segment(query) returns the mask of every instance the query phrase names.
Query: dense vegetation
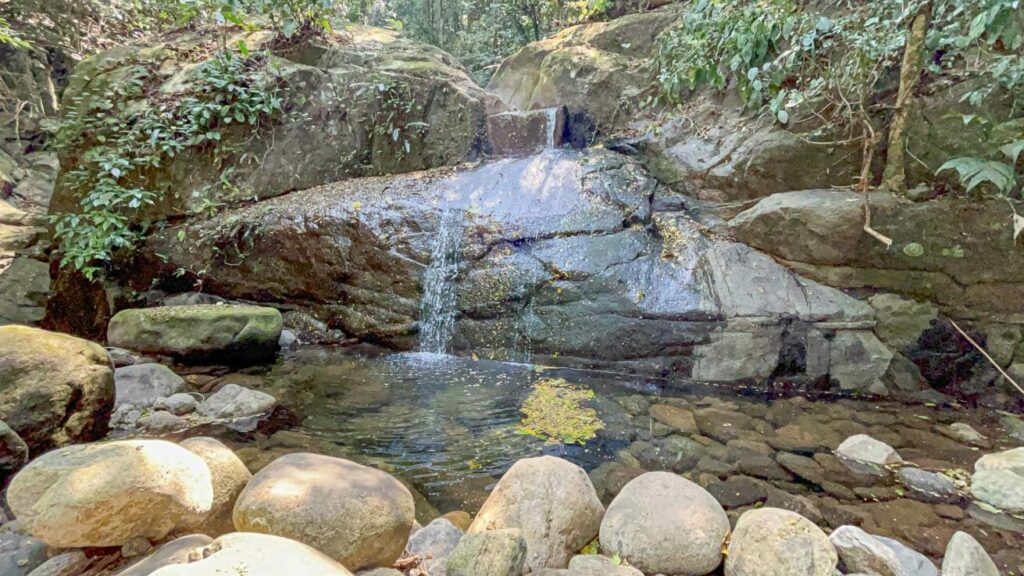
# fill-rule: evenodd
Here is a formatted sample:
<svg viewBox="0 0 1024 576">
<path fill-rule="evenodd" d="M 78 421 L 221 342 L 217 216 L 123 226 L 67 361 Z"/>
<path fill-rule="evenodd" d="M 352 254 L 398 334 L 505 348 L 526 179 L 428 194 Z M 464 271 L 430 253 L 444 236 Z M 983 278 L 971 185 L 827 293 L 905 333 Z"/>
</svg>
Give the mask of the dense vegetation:
<svg viewBox="0 0 1024 576">
<path fill-rule="evenodd" d="M 841 140 L 878 140 L 871 118 L 893 106 L 892 102 L 878 96 L 897 89 L 901 64 L 925 60 L 922 73 L 910 76 L 909 97 L 920 80 L 933 84 L 970 80 L 975 87 L 962 98 L 978 107 L 998 90 L 1016 96 L 1015 107 L 1024 104 L 1024 57 L 1024 11 L 1019 0 L 947 0 L 923 1 L 885 0 L 857 3 L 850 9 L 840 2 L 831 3 L 837 10 L 806 10 L 795 0 L 766 0 L 754 3 L 706 0 L 696 0 L 688 16 L 660 37 L 657 61 L 660 97 L 670 104 L 682 104 L 694 90 L 707 86 L 720 90 L 734 84 L 749 109 L 770 112 L 781 124 L 815 128 L 818 136 Z M 1024 149 L 1024 134 L 1003 132 L 993 144 L 990 158 L 960 158 L 943 165 L 939 171 L 956 170 L 969 190 L 986 182 L 1005 195 L 1018 189 L 1014 166 Z M 921 17 L 925 34 L 913 45 L 914 54 L 904 55 L 914 19 Z M 965 116 L 964 121 L 994 124 L 1007 118 L 988 118 L 980 107 L 977 114 Z"/>
</svg>

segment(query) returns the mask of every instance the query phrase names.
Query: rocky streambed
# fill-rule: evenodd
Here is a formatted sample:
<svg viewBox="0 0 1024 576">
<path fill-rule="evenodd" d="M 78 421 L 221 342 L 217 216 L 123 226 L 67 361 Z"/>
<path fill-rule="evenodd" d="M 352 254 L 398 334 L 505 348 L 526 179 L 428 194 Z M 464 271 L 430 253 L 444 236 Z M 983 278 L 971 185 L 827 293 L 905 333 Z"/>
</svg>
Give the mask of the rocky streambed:
<svg viewBox="0 0 1024 576">
<path fill-rule="evenodd" d="M 299 344 L 272 310 L 226 305 L 161 308 L 115 320 L 112 329 L 123 348 L 108 349 L 71 337 L 30 328 L 1 327 L 5 467 L 8 521 L 0 532 L 0 566 L 9 574 L 207 575 L 233 569 L 245 574 L 569 574 L 704 574 L 751 575 L 916 574 L 978 575 L 1019 573 L 1024 564 L 1023 425 L 1017 416 L 956 405 L 913 404 L 833 394 L 788 397 L 783 391 L 460 358 Z M 270 341 L 280 356 L 270 364 L 210 366 L 211 358 L 264 358 Z M 27 422 L 25 407 L 42 398 L 62 398 L 58 409 Z M 189 337 L 167 340 L 181 330 L 154 330 L 189 318 Z"/>
</svg>

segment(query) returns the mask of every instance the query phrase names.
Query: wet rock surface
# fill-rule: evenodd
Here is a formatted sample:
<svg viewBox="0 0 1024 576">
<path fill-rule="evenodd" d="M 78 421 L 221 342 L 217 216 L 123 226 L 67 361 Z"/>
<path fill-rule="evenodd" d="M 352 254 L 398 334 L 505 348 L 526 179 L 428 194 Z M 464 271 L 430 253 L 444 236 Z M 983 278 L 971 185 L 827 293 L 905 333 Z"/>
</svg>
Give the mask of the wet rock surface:
<svg viewBox="0 0 1024 576">
<path fill-rule="evenodd" d="M 656 185 L 636 162 L 606 151 L 554 151 L 453 172 L 446 170 L 380 179 L 361 179 L 297 193 L 187 227 L 210 242 L 187 248 L 173 241 L 175 230 L 153 237 L 146 252 L 169 255 L 169 262 L 146 264 L 168 283 L 178 265 L 207 268 L 207 291 L 234 299 L 298 303 L 348 335 L 402 349 L 414 347 L 419 329 L 424 274 L 431 260 L 433 236 L 452 225 L 458 238 L 455 324 L 451 349 L 501 359 L 527 353 L 551 363 L 681 374 L 712 382 L 758 380 L 781 374 L 810 379 L 834 378 L 840 385 L 868 393 L 887 392 L 886 376 L 891 354 L 869 330 L 875 313 L 869 306 L 839 292 L 795 276 L 761 253 L 703 232 L 701 226 L 682 213 L 652 213 L 651 200 Z M 241 220 L 256 231 L 239 267 L 220 264 L 229 223 Z M 306 265 L 310 257 L 323 264 L 312 270 Z"/>
</svg>

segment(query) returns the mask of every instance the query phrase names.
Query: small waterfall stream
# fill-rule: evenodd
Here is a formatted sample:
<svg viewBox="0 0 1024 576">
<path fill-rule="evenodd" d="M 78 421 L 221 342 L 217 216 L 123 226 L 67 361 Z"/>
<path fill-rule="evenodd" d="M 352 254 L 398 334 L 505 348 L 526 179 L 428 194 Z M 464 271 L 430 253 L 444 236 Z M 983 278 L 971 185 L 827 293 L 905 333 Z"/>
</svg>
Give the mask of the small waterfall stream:
<svg viewBox="0 0 1024 576">
<path fill-rule="evenodd" d="M 455 209 L 448 209 L 441 214 L 438 229 L 431 248 L 431 261 L 423 275 L 423 291 L 421 305 L 419 348 L 421 352 L 440 354 L 446 353 L 454 330 L 457 307 L 457 287 L 456 278 L 458 274 L 462 244 L 464 217 L 463 211 Z"/>
</svg>

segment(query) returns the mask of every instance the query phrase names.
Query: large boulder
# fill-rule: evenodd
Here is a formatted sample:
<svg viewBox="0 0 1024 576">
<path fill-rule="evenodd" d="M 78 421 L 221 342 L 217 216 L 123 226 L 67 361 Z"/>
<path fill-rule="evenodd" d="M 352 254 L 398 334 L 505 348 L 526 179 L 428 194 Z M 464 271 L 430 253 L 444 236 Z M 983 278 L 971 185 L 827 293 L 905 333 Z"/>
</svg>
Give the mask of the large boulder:
<svg viewBox="0 0 1024 576">
<path fill-rule="evenodd" d="M 764 508 L 746 512 L 740 517 L 732 534 L 725 566 L 725 576 L 832 576 L 838 564 L 838 555 L 825 533 L 813 523 L 795 512 L 773 508 Z"/>
<path fill-rule="evenodd" d="M 970 492 L 977 499 L 1000 510 L 1014 514 L 1024 514 L 1024 447 L 985 455 L 976 461 L 974 473 L 971 478 Z"/>
<path fill-rule="evenodd" d="M 412 495 L 398 480 L 383 472 L 342 459 L 306 453 L 283 455 L 256 473 L 237 499 L 234 510 L 234 525 L 238 530 L 271 534 L 291 538 L 314 547 L 353 570 L 391 565 L 402 554 L 414 521 L 414 505 Z"/>
<path fill-rule="evenodd" d="M 523 111 L 564 106 L 575 112 L 582 112 L 602 129 L 607 130 L 626 124 L 637 110 L 641 94 L 653 79 L 653 72 L 645 64 L 653 53 L 658 34 L 680 18 L 680 10 L 670 8 L 651 12 L 631 15 L 609 21 L 574 26 L 545 39 L 530 44 L 503 61 L 486 88 L 515 110 Z"/>
<path fill-rule="evenodd" d="M 169 442 L 153 440 L 129 440 L 65 447 L 45 454 L 34 460 L 16 475 L 7 491 L 7 503 L 28 532 L 52 546 L 60 548 L 119 546 L 135 538 L 161 539 L 174 529 L 190 525 L 209 514 L 214 499 L 210 471 L 204 461 L 187 450 Z"/>
<path fill-rule="evenodd" d="M 526 571 L 537 571 L 544 568 L 566 568 L 571 557 L 598 534 L 604 509 L 586 472 L 578 466 L 560 458 L 545 456 L 517 461 L 504 475 L 476 516 L 468 532 L 472 534 L 489 530 L 513 528 L 520 530 L 527 542 Z"/>
<path fill-rule="evenodd" d="M 773 194 L 729 221 L 736 239 L 785 260 L 795 271 L 832 286 L 847 288 L 874 288 L 934 302 L 953 312 L 962 313 L 971 310 L 999 314 L 1012 314 L 1024 311 L 1024 254 L 1015 246 L 1013 227 L 1005 200 L 993 197 L 979 199 L 948 195 L 931 202 L 907 203 L 886 192 L 869 193 L 873 228 L 894 240 L 892 249 L 863 232 L 864 195 L 857 192 L 819 189 Z M 891 334 L 906 343 L 907 334 Z"/>
<path fill-rule="evenodd" d="M 229 43 L 245 42 L 252 53 L 269 50 L 267 66 L 256 78 L 258 87 L 277 87 L 289 111 L 255 129 L 246 125 L 223 127 L 220 154 L 210 155 L 207 150 L 187 149 L 162 163 L 158 171 L 147 179 L 161 195 L 160 202 L 137 213 L 151 221 L 185 215 L 205 203 L 234 204 L 270 197 L 355 176 L 403 172 L 460 163 L 476 153 L 489 98 L 450 55 L 432 46 L 403 38 L 398 32 L 359 26 L 347 26 L 343 37 L 315 39 L 286 46 L 274 46 L 274 33 L 263 31 L 236 34 Z M 210 28 L 189 33 L 152 38 L 148 45 L 122 45 L 89 58 L 77 66 L 62 99 L 68 116 L 88 113 L 89 96 L 103 93 L 140 66 L 152 70 L 146 92 L 123 103 L 137 113 L 167 99 L 186 95 L 195 88 L 201 66 L 214 58 L 221 35 Z M 61 175 L 51 205 L 51 213 L 77 209 L 77 190 Z M 89 148 L 70 150 L 61 161 L 65 167 L 72 166 Z M 389 113 L 401 116 L 392 125 L 402 136 L 395 139 L 387 123 Z M 184 53 L 201 54 L 202 58 L 181 59 Z"/>
<path fill-rule="evenodd" d="M 649 472 L 626 484 L 610 505 L 601 524 L 600 541 L 602 550 L 610 554 L 616 554 L 644 572 L 689 576 L 702 576 L 715 570 L 722 561 L 722 548 L 730 529 L 729 520 L 721 506 L 712 495 L 699 486 L 677 475 L 666 472 Z"/>
<path fill-rule="evenodd" d="M 157 234 L 148 243 L 132 284 L 172 287 L 178 267 L 205 269 L 204 290 L 232 299 L 297 304 L 350 336 L 399 349 L 417 348 L 427 272 L 440 239 L 449 239 L 446 255 L 459 263 L 454 285 L 454 325 L 446 346 L 450 351 L 504 359 L 528 348 L 536 361 L 663 373 L 723 382 L 759 381 L 777 374 L 825 376 L 854 362 L 864 372 L 884 373 L 889 358 L 871 346 L 863 356 L 838 345 L 831 363 L 828 348 L 810 341 L 817 333 L 824 339 L 870 328 L 874 312 L 866 303 L 792 274 L 764 254 L 705 232 L 703 227 L 682 213 L 653 212 L 651 200 L 663 192 L 636 161 L 603 149 L 556 151 L 454 171 L 439 170 L 415 175 L 356 179 L 296 193 L 184 225 L 187 236 L 204 239 L 187 245 L 177 241 L 178 227 Z M 256 230 L 240 264 L 223 258 L 239 221 Z"/>
<path fill-rule="evenodd" d="M 33 455 L 71 443 L 95 440 L 105 436 L 114 401 L 114 386 L 113 369 L 106 351 L 99 345 L 63 334 L 19 326 L 2 326 L 0 330 L 0 416 L 27 444 Z"/>
<path fill-rule="evenodd" d="M 236 532 L 222 536 L 206 546 L 196 547 L 189 556 L 197 559 L 184 563 L 172 564 L 155 570 L 149 576 L 219 576 L 223 575 L 268 576 L 279 576 L 283 573 L 298 574 L 305 576 L 352 576 L 351 572 L 330 557 L 305 544 L 277 536 L 255 533 Z"/>
<path fill-rule="evenodd" d="M 218 440 L 206 437 L 194 437 L 182 441 L 179 445 L 193 453 L 205 462 L 210 471 L 213 493 L 213 500 L 210 512 L 197 524 L 184 527 L 195 532 L 214 537 L 234 531 L 233 514 L 235 502 L 252 477 L 245 465 L 231 450 Z"/>
<path fill-rule="evenodd" d="M 214 360 L 221 363 L 230 362 L 248 363 L 267 359 L 275 354 L 283 323 L 280 312 L 273 308 L 243 305 L 196 305 L 122 310 L 111 319 L 108 329 L 108 340 L 111 346 L 129 349 L 148 354 L 160 354 L 191 361 Z"/>
</svg>

